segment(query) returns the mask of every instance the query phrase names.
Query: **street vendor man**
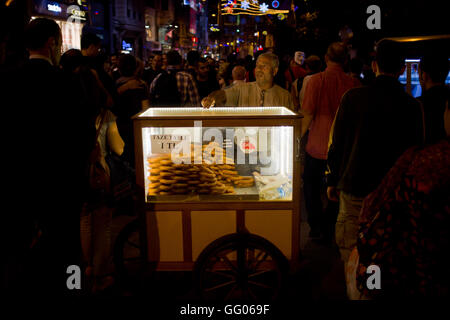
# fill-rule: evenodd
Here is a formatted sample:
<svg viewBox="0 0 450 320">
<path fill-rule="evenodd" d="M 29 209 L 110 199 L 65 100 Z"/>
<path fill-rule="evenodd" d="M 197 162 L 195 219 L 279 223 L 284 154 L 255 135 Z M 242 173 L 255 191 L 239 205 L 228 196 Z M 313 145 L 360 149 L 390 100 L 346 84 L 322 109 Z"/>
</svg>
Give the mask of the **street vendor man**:
<svg viewBox="0 0 450 320">
<path fill-rule="evenodd" d="M 278 71 L 279 61 L 277 55 L 270 53 L 263 53 L 258 58 L 256 63 L 255 74 L 256 81 L 245 83 L 239 86 L 233 86 L 229 88 L 215 91 L 210 94 L 201 101 L 202 107 L 208 109 L 215 106 L 231 106 L 236 107 L 259 106 L 269 107 L 270 106 L 284 106 L 294 111 L 294 106 L 292 98 L 289 92 L 274 83 L 274 78 Z"/>
</svg>

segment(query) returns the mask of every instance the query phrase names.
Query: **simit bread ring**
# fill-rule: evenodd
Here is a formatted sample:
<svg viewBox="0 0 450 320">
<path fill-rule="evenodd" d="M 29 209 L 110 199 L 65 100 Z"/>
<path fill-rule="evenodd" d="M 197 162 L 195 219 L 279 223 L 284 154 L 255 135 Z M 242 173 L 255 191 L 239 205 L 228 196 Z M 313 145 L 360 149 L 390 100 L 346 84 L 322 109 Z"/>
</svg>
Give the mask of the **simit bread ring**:
<svg viewBox="0 0 450 320">
<path fill-rule="evenodd" d="M 172 195 L 173 193 L 172 192 L 160 191 L 159 194 L 162 195 Z"/>
<path fill-rule="evenodd" d="M 161 166 L 158 168 L 162 171 L 169 171 L 173 169 L 172 166 Z"/>
<path fill-rule="evenodd" d="M 215 186 L 217 184 L 214 182 L 210 183 L 202 183 L 197 185 L 202 188 L 211 187 Z"/>
<path fill-rule="evenodd" d="M 158 175 L 151 175 L 148 177 L 148 181 L 149 180 L 153 182 L 156 182 L 160 180 L 162 178 Z"/>
<path fill-rule="evenodd" d="M 237 171 L 225 170 L 223 170 L 223 174 L 226 175 L 237 175 L 238 173 Z"/>
<path fill-rule="evenodd" d="M 180 176 L 173 176 L 173 179 L 179 181 L 188 181 L 189 179 L 188 177 Z"/>
<path fill-rule="evenodd" d="M 186 183 L 175 183 L 174 182 L 173 187 L 178 188 L 184 188 L 188 186 L 188 184 Z"/>
<path fill-rule="evenodd" d="M 160 177 L 168 177 L 173 176 L 173 173 L 169 171 L 161 171 L 160 173 Z"/>
<path fill-rule="evenodd" d="M 176 180 L 172 179 L 160 179 L 160 182 L 163 184 L 172 184 L 176 183 Z"/>
<path fill-rule="evenodd" d="M 162 160 L 160 161 L 161 165 L 169 165 L 173 164 L 172 160 Z"/>
<path fill-rule="evenodd" d="M 156 188 L 160 186 L 160 183 L 158 182 L 152 182 L 154 183 L 150 183 L 148 186 L 148 188 L 153 189 L 151 188 Z"/>
<path fill-rule="evenodd" d="M 200 174 L 199 172 L 200 176 L 208 178 L 215 178 L 215 174 L 214 173 L 204 172 L 200 172 Z"/>
<path fill-rule="evenodd" d="M 149 170 L 150 173 L 154 175 L 158 175 L 160 173 L 160 169 L 158 168 L 153 168 Z"/>
<path fill-rule="evenodd" d="M 164 185 L 160 185 L 159 189 L 164 191 L 171 190 L 172 188 L 172 186 Z"/>
</svg>

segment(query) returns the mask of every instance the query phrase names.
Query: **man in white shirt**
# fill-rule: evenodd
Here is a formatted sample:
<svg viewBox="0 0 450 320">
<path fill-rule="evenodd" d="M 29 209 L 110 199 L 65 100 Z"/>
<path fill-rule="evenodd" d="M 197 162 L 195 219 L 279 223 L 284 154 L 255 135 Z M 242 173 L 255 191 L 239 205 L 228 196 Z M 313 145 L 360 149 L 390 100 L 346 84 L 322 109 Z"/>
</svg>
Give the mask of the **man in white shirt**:
<svg viewBox="0 0 450 320">
<path fill-rule="evenodd" d="M 247 106 L 283 106 L 293 110 L 294 106 L 290 93 L 274 83 L 274 78 L 278 71 L 279 61 L 277 56 L 272 53 L 264 53 L 259 56 L 256 64 L 255 75 L 256 81 L 243 84 L 222 90 L 218 90 L 213 92 L 202 100 L 202 107 L 209 108 L 218 105 L 232 106 L 236 107 Z"/>
</svg>

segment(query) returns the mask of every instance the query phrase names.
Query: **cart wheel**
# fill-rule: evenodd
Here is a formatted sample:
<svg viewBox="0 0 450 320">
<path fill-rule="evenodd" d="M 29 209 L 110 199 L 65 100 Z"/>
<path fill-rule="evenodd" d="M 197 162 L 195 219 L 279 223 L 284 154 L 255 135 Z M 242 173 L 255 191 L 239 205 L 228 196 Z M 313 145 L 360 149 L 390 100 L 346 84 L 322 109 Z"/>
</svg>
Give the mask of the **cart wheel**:
<svg viewBox="0 0 450 320">
<path fill-rule="evenodd" d="M 148 271 L 148 265 L 145 258 L 139 230 L 139 220 L 135 219 L 124 227 L 118 235 L 114 245 L 113 256 L 113 260 L 117 275 L 123 281 L 129 281 L 143 276 L 146 271 Z"/>
<path fill-rule="evenodd" d="M 194 266 L 194 282 L 198 296 L 206 300 L 219 301 L 237 300 L 242 301 L 272 301 L 277 299 L 280 295 L 284 286 L 289 267 L 288 261 L 278 248 L 267 240 L 259 236 L 248 234 L 230 234 L 216 240 L 206 247 L 199 256 Z"/>
</svg>

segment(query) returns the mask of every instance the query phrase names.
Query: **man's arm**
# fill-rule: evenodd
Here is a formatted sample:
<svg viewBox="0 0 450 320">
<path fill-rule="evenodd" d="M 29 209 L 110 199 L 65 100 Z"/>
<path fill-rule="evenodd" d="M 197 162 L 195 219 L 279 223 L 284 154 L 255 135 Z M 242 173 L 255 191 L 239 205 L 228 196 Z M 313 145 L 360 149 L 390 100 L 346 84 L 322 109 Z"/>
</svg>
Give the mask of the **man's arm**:
<svg viewBox="0 0 450 320">
<path fill-rule="evenodd" d="M 211 93 L 201 101 L 202 107 L 206 109 L 219 105 L 220 106 L 225 104 L 227 100 L 226 98 L 226 94 L 224 90 L 216 90 Z"/>
<path fill-rule="evenodd" d="M 310 81 L 304 82 L 302 87 L 302 91 L 304 94 L 303 101 L 300 100 L 300 110 L 304 117 L 302 119 L 301 134 L 301 138 L 305 135 L 309 128 L 314 116 L 315 111 L 318 101 L 318 88 L 314 85 L 317 78 L 311 78 Z"/>
<path fill-rule="evenodd" d="M 347 93 L 342 98 L 340 105 L 338 109 L 332 126 L 332 130 L 330 136 L 330 140 L 327 158 L 327 170 L 326 174 L 327 186 L 328 186 L 327 191 L 328 198 L 333 201 L 338 201 L 338 193 L 336 188 L 340 179 L 340 170 L 344 159 L 344 151 L 346 147 L 347 136 L 349 132 L 350 122 L 348 108 L 349 110 L 350 105 Z"/>
</svg>

